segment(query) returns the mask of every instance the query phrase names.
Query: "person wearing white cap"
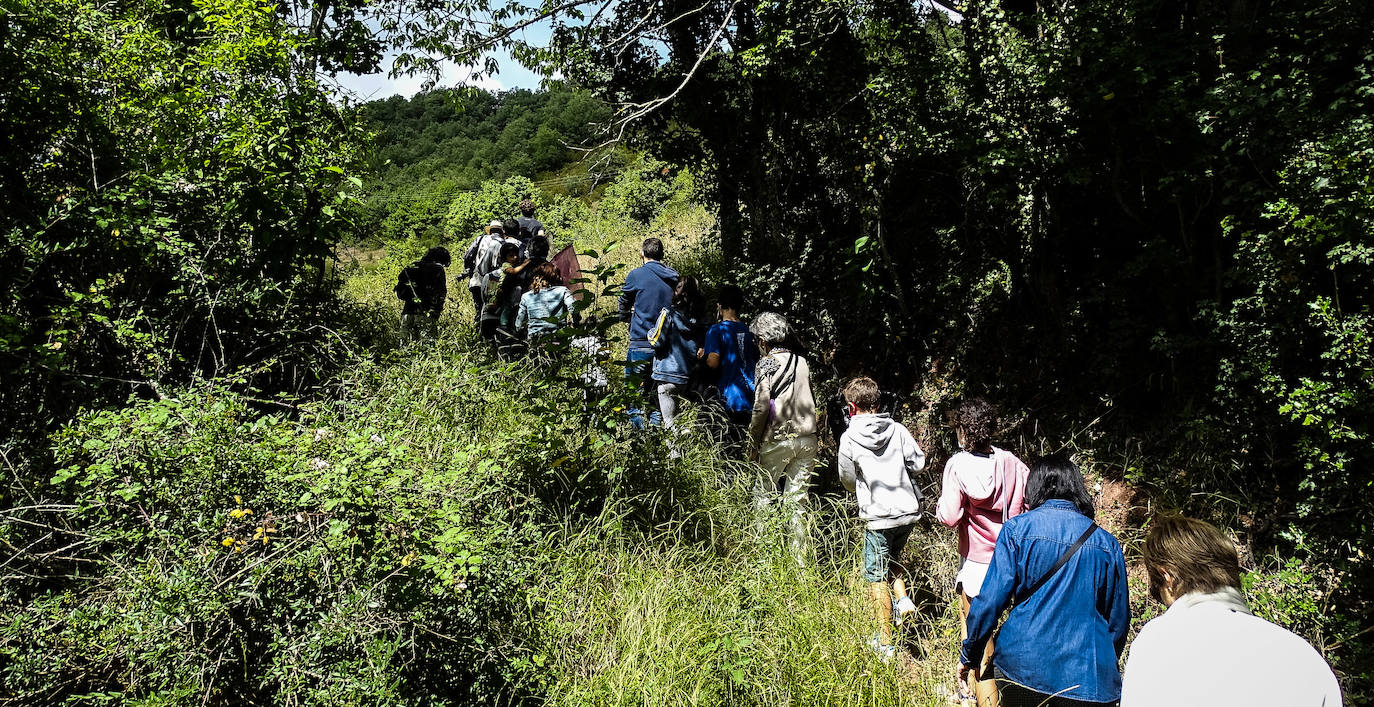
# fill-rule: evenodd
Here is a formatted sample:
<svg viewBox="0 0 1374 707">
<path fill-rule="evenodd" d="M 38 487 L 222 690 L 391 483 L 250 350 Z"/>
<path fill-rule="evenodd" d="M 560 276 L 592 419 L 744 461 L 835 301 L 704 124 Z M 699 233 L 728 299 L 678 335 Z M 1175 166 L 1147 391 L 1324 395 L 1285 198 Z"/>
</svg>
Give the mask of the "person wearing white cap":
<svg viewBox="0 0 1374 707">
<path fill-rule="evenodd" d="M 501 263 L 499 256 L 502 244 L 509 241 L 519 244 L 516 240 L 507 238 L 504 232 L 501 220 L 493 220 L 484 228 L 484 234 L 473 246 L 475 254 L 468 286 L 473 300 L 475 322 L 480 323 L 491 284 L 499 279 Z"/>
</svg>

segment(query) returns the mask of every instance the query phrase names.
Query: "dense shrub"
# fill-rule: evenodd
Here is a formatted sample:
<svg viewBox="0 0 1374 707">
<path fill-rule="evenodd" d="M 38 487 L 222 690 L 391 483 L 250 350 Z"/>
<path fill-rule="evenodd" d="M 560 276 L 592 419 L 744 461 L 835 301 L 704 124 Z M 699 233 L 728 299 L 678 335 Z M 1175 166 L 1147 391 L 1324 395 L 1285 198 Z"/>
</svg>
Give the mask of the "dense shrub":
<svg viewBox="0 0 1374 707">
<path fill-rule="evenodd" d="M 297 387 L 313 378 L 316 365 L 336 355 L 334 280 L 327 275 L 333 246 L 353 230 L 361 129 L 297 63 L 298 43 L 271 6 L 239 0 L 198 3 L 107 3 L 63 0 L 19 3 L 1 10 L 0 92 L 8 153 L 0 177 L 8 205 L 0 217 L 0 255 L 7 276 L 0 281 L 0 372 L 10 383 L 0 390 L 0 425 L 22 442 L 71 416 L 79 405 L 123 400 L 131 391 L 148 396 L 198 375 L 213 376 L 271 360 L 259 382 L 279 388 Z"/>
</svg>

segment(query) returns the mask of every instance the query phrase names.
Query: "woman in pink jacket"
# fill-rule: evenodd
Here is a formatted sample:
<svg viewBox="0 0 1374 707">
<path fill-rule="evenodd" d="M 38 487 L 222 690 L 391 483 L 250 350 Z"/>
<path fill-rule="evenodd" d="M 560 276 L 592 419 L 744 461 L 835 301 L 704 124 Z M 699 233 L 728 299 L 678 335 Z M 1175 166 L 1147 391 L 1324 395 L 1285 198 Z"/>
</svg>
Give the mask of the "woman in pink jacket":
<svg viewBox="0 0 1374 707">
<path fill-rule="evenodd" d="M 1025 496 L 1028 467 L 1012 453 L 992 446 L 991 438 L 997 427 L 996 410 L 987 401 L 976 398 L 963 402 L 954 412 L 953 423 L 961 450 L 948 460 L 944 470 L 941 495 L 937 507 L 937 517 L 946 525 L 957 529 L 960 555 L 963 559 L 956 581 L 962 617 L 961 638 L 967 638 L 967 619 L 971 598 L 978 596 L 1002 525 L 1008 519 L 1025 511 Z M 982 664 L 973 671 L 977 701 L 980 707 L 997 704 L 997 693 L 990 666 L 993 644 L 989 641 Z"/>
</svg>

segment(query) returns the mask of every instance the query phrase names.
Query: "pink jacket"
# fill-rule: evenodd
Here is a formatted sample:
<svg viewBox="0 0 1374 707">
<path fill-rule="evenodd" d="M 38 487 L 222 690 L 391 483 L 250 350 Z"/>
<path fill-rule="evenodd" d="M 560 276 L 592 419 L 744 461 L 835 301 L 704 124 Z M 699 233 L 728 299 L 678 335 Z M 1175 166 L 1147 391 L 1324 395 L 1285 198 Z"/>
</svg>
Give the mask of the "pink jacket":
<svg viewBox="0 0 1374 707">
<path fill-rule="evenodd" d="M 972 561 L 983 563 L 990 562 L 998 535 L 1005 521 L 1025 511 L 1025 493 L 1029 468 L 1012 453 L 994 447 L 990 475 L 986 465 L 969 464 L 973 455 L 963 451 L 948 460 L 945 467 L 941 494 L 937 506 L 937 516 L 944 525 L 958 528 L 960 555 Z"/>
</svg>

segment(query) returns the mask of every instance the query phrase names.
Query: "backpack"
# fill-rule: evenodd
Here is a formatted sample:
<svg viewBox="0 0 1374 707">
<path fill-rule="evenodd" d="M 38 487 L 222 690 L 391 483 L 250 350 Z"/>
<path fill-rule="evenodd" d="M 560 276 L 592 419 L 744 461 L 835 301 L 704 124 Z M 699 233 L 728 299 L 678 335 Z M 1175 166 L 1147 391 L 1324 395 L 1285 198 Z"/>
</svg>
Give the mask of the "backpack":
<svg viewBox="0 0 1374 707">
<path fill-rule="evenodd" d="M 481 244 L 487 234 L 483 234 L 478 236 L 471 244 L 465 252 L 463 257 L 464 271 L 464 277 L 470 276 L 475 269 L 476 261 Z"/>
<path fill-rule="evenodd" d="M 514 219 L 518 225 L 518 238 L 523 241 L 530 241 L 542 231 L 546 231 L 542 223 L 532 217 L 526 217 L 522 216 Z"/>
<path fill-rule="evenodd" d="M 420 267 L 420 261 L 416 261 L 402 270 L 399 276 L 394 291 L 398 299 L 407 302 L 428 302 L 428 288 L 425 286 Z"/>
</svg>

